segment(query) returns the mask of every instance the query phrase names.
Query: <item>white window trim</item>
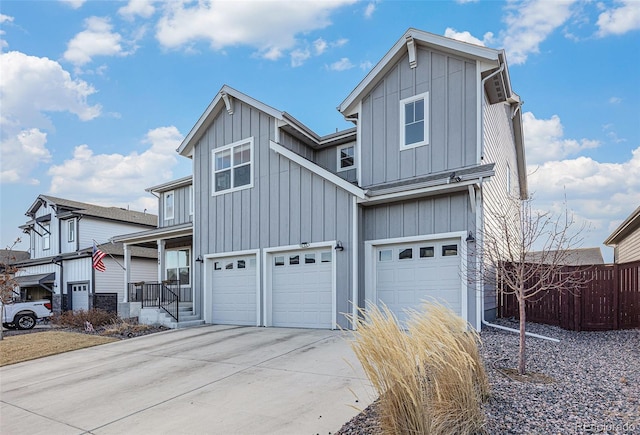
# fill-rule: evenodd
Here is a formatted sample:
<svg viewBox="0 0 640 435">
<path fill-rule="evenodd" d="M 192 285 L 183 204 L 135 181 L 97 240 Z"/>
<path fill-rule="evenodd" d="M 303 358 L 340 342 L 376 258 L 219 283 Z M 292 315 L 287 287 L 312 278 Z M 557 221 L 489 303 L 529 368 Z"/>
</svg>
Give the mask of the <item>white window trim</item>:
<svg viewBox="0 0 640 435">
<path fill-rule="evenodd" d="M 357 167 L 356 156 L 356 145 L 352 143 L 350 144 L 346 144 L 338 146 L 337 149 L 336 159 L 337 163 L 337 172 L 340 172 L 354 169 Z M 347 148 L 353 148 L 353 165 L 345 167 L 341 167 L 341 151 Z"/>
<path fill-rule="evenodd" d="M 175 216 L 175 209 L 176 205 L 175 196 L 175 192 L 176 191 L 172 190 L 163 193 L 163 208 L 164 220 L 173 220 Z M 170 216 L 167 212 L 167 198 L 171 195 L 173 203 L 172 206 L 171 210 L 171 214 Z"/>
<path fill-rule="evenodd" d="M 253 136 L 227 145 L 223 147 L 216 148 L 212 150 L 211 159 L 211 186 L 212 196 L 216 196 L 242 190 L 252 188 L 254 184 L 254 140 Z M 231 152 L 231 165 L 229 169 L 231 170 L 231 188 L 219 191 L 215 191 L 215 175 L 218 171 L 215 170 L 215 155 L 218 153 L 246 143 L 250 143 L 250 149 L 251 157 L 249 162 L 250 170 L 250 181 L 248 184 L 236 187 L 233 187 L 233 171 L 234 167 L 233 156 L 233 152 Z"/>
<path fill-rule="evenodd" d="M 430 126 L 430 113 L 429 109 L 430 105 L 429 96 L 429 92 L 425 92 L 411 97 L 400 100 L 400 150 L 405 150 L 429 144 Z M 424 100 L 424 139 L 423 141 L 405 145 L 405 104 L 417 101 L 422 99 Z"/>
<path fill-rule="evenodd" d="M 186 251 L 188 252 L 189 262 L 188 266 L 181 266 L 179 265 L 175 268 L 170 269 L 177 269 L 177 275 L 179 280 L 179 271 L 181 267 L 189 267 L 189 284 L 181 284 L 180 287 L 183 288 L 193 287 L 193 264 L 192 249 L 187 247 L 177 247 L 179 248 L 165 249 L 164 252 L 163 267 L 162 274 L 164 278 L 162 279 L 167 279 L 167 273 L 168 269 L 166 263 L 167 263 L 166 258 L 167 253 L 171 252 Z"/>
<path fill-rule="evenodd" d="M 75 241 L 75 234 L 76 230 L 75 223 L 75 219 L 71 219 L 67 221 L 67 242 L 70 243 Z"/>
<path fill-rule="evenodd" d="M 189 208 L 189 215 L 192 216 L 193 216 L 194 212 L 194 199 L 195 201 L 194 189 L 193 185 L 191 185 L 189 191 L 189 199 L 190 203 Z"/>
</svg>

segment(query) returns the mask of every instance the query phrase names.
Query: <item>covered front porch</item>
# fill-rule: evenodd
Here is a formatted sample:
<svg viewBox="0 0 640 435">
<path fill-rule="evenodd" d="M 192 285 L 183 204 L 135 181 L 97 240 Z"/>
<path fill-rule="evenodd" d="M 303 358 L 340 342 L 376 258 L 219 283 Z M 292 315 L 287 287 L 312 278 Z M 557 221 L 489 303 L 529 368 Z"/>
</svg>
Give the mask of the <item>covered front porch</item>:
<svg viewBox="0 0 640 435">
<path fill-rule="evenodd" d="M 123 318 L 138 317 L 140 323 L 153 324 L 161 324 L 173 328 L 177 328 L 202 324 L 201 314 L 194 304 L 194 290 L 192 283 L 193 258 L 192 253 L 192 223 L 188 223 L 115 237 L 112 241 L 123 243 L 125 276 L 123 284 L 125 289 L 123 300 L 119 302 L 118 313 Z M 131 266 L 131 250 L 132 246 L 151 247 L 157 249 L 158 255 L 157 280 L 152 282 L 135 279 L 135 271 Z"/>
</svg>

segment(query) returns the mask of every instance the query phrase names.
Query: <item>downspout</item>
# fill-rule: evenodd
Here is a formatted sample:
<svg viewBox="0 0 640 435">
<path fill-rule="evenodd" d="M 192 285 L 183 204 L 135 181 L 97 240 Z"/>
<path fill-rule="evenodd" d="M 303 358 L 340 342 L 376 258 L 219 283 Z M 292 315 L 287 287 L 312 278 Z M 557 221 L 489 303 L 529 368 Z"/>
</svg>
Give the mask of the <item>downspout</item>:
<svg viewBox="0 0 640 435">
<path fill-rule="evenodd" d="M 481 135 L 480 139 L 481 143 L 481 151 L 480 156 L 482 157 L 484 153 L 484 86 L 486 81 L 504 70 L 505 65 L 503 62 L 499 69 L 490 74 L 481 81 L 481 90 L 482 94 L 480 119 L 481 127 L 480 129 Z M 483 240 L 483 219 L 484 207 L 482 206 L 483 198 L 483 191 L 482 193 L 483 182 L 482 177 L 479 182 L 479 188 L 480 208 L 477 207 L 476 231 L 477 235 L 478 245 L 484 247 Z M 488 322 L 485 318 L 485 311 L 484 307 L 485 299 L 483 278 L 477 281 L 480 287 L 481 301 L 481 323 L 486 326 L 520 334 L 519 330 Z M 525 331 L 525 335 L 555 342 L 559 342 L 560 340 Z M 484 262 L 480 260 L 477 266 L 480 278 L 484 276 Z"/>
</svg>

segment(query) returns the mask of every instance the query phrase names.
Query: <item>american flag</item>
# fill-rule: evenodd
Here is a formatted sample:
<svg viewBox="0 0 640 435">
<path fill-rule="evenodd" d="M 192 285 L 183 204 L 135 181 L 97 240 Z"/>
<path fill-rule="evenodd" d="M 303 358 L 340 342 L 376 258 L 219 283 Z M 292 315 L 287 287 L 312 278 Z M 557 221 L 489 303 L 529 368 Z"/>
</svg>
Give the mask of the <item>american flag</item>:
<svg viewBox="0 0 640 435">
<path fill-rule="evenodd" d="M 93 247 L 92 264 L 94 269 L 98 271 L 102 272 L 106 271 L 106 268 L 102 260 L 107 254 L 98 249 L 94 242 Z"/>
</svg>

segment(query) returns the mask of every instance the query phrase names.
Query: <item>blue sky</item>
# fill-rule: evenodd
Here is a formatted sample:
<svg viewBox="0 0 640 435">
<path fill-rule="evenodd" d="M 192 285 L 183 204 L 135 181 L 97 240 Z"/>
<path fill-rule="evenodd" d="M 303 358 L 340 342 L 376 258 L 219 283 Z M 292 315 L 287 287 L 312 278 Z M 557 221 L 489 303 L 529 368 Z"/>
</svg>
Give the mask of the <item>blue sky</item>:
<svg viewBox="0 0 640 435">
<path fill-rule="evenodd" d="M 144 188 L 190 174 L 190 162 L 173 152 L 224 83 L 278 109 L 290 113 L 321 135 L 349 127 L 335 108 L 409 27 L 506 50 L 513 87 L 525 102 L 523 107 L 525 139 L 530 189 L 540 210 L 558 210 L 565 198 L 578 220 L 589 225 L 583 246 L 598 246 L 640 203 L 640 1 L 438 1 L 367 1 L 285 2 L 259 1 L 233 2 L 132 0 L 128 1 L 3 1 L 0 5 L 0 103 L 1 153 L 0 182 L 1 230 L 0 247 L 4 248 L 21 235 L 18 226 L 26 221 L 24 213 L 40 193 L 94 203 L 156 212 L 157 202 Z M 602 247 L 607 261 L 612 259 L 611 249 Z M 20 249 L 28 249 L 28 237 L 24 237 Z"/>
</svg>

